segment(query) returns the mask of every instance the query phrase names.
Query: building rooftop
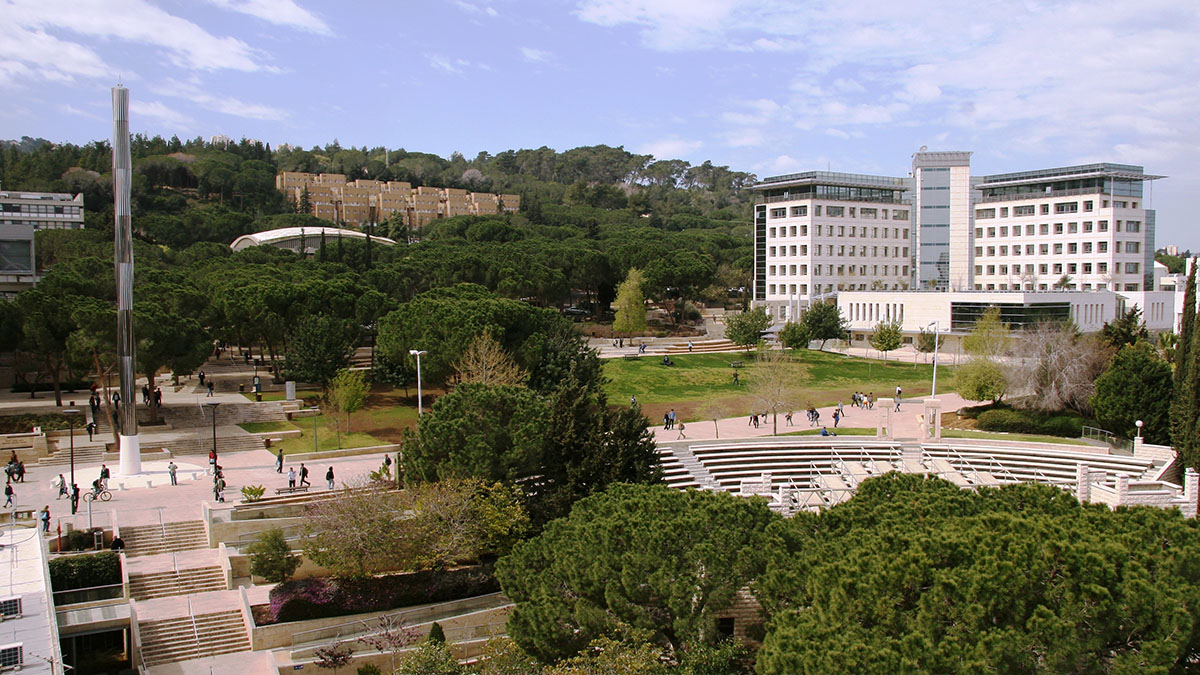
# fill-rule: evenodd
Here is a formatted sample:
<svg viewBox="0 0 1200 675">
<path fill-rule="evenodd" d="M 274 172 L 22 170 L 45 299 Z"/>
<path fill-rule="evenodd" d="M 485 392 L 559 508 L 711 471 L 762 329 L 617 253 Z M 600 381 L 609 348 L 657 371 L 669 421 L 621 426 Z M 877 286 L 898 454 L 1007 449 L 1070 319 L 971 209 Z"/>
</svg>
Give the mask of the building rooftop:
<svg viewBox="0 0 1200 675">
<path fill-rule="evenodd" d="M 824 185 L 844 187 L 880 188 L 901 191 L 908 189 L 903 178 L 884 176 L 822 171 L 805 172 L 788 174 L 766 178 L 750 188 L 756 190 L 761 190 L 803 185 Z"/>
<path fill-rule="evenodd" d="M 1140 181 L 1161 179 L 1167 176 L 1145 174 L 1142 166 L 1108 163 L 1090 164 L 999 174 L 980 176 L 979 187 L 995 187 L 1026 184 L 1032 184 L 1053 181 L 1104 177 Z"/>
<path fill-rule="evenodd" d="M 285 240 L 299 239 L 303 236 L 307 240 L 319 240 L 323 233 L 329 243 L 340 237 L 351 239 L 366 239 L 367 235 L 361 231 L 329 227 L 301 228 L 292 228 L 283 228 L 244 235 L 235 239 L 230 246 L 236 252 L 252 246 L 267 244 L 276 244 Z M 395 245 L 395 241 L 385 237 L 372 235 L 370 240 L 385 245 Z"/>
</svg>

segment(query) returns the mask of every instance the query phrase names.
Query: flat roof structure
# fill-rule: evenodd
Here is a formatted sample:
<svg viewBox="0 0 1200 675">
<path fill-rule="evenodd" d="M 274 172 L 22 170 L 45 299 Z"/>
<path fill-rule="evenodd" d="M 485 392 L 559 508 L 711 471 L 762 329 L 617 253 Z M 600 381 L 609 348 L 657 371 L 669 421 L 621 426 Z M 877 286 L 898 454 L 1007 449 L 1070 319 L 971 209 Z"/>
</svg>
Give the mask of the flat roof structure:
<svg viewBox="0 0 1200 675">
<path fill-rule="evenodd" d="M 316 250 L 323 233 L 327 243 L 339 238 L 354 239 L 367 239 L 367 234 L 359 231 L 332 227 L 298 228 L 293 227 L 277 229 L 244 235 L 234 240 L 230 247 L 236 252 L 253 246 L 266 245 L 297 250 L 300 240 L 304 239 L 306 250 Z M 389 238 L 371 235 L 371 241 L 390 246 L 395 245 L 395 241 Z"/>
</svg>

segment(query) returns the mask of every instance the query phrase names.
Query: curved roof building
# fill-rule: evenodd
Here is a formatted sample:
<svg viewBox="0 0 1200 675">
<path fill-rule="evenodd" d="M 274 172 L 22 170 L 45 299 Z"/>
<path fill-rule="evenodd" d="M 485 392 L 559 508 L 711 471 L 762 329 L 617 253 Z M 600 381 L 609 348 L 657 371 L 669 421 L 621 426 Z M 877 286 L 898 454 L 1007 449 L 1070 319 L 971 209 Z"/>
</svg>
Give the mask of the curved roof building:
<svg viewBox="0 0 1200 675">
<path fill-rule="evenodd" d="M 283 228 L 244 235 L 234 240 L 230 246 L 235 252 L 254 246 L 267 245 L 299 252 L 303 246 L 303 253 L 315 253 L 319 248 L 323 233 L 327 245 L 334 243 L 338 238 L 355 239 L 366 239 L 367 235 L 360 231 L 330 227 L 317 227 L 313 228 Z M 395 241 L 385 237 L 371 236 L 371 241 L 390 246 L 395 245 Z"/>
</svg>

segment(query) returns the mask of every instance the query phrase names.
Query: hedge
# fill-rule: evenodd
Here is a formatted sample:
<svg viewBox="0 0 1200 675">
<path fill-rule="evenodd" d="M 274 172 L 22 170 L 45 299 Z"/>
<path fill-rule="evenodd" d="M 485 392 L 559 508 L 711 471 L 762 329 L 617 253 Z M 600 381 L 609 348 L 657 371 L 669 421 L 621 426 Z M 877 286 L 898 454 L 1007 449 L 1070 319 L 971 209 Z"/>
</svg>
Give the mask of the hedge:
<svg viewBox="0 0 1200 675">
<path fill-rule="evenodd" d="M 58 430 L 67 430 L 70 426 L 67 416 L 55 413 L 46 414 L 21 414 L 0 417 L 0 434 L 13 434 L 30 433 L 36 427 L 41 427 L 43 431 Z M 82 419 L 77 420 L 75 427 L 77 432 L 84 432 L 84 423 Z"/>
<path fill-rule="evenodd" d="M 277 585 L 270 593 L 270 611 L 275 623 L 298 621 L 388 610 L 430 603 L 456 600 L 500 591 L 491 563 L 443 571 L 424 571 L 415 573 L 390 575 L 354 580 L 327 578 L 312 578 L 287 582 Z"/>
<path fill-rule="evenodd" d="M 59 591 L 110 585 L 121 583 L 121 572 L 119 555 L 113 552 L 101 552 L 101 553 L 52 558 L 49 562 L 49 569 L 53 591 Z"/>
<path fill-rule="evenodd" d="M 980 413 L 977 418 L 977 427 L 982 430 L 1015 433 L 1040 434 L 1074 438 L 1081 437 L 1084 419 L 1078 416 L 1067 414 L 1047 414 L 1034 411 L 996 408 Z"/>
</svg>

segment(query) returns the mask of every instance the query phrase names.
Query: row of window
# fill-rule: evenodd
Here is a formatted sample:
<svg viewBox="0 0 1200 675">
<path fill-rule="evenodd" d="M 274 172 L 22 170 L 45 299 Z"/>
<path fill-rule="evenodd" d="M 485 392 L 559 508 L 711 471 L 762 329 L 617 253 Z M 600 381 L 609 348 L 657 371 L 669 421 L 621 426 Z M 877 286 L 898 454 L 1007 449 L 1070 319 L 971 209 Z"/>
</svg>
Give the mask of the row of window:
<svg viewBox="0 0 1200 675">
<path fill-rule="evenodd" d="M 882 209 L 874 207 L 854 207 L 813 205 L 813 215 L 838 218 L 844 217 L 866 219 L 879 219 L 888 220 L 890 211 L 891 220 L 909 221 L 910 210 L 902 209 Z M 807 217 L 809 213 L 809 205 L 790 206 L 790 217 Z M 769 215 L 771 219 L 785 218 L 789 216 L 789 207 L 784 207 L 770 208 Z"/>
<path fill-rule="evenodd" d="M 0 203 L 0 213 L 12 214 L 33 215 L 47 217 L 78 218 L 82 216 L 82 208 L 77 206 L 58 206 L 37 204 Z"/>
<path fill-rule="evenodd" d="M 908 276 L 908 265 L 848 265 L 818 264 L 812 266 L 814 275 L 834 275 L 867 276 L 870 268 L 870 275 L 877 276 L 883 275 L 902 276 Z M 807 276 L 810 267 L 806 264 L 794 264 L 792 265 L 771 265 L 768 269 L 768 276 Z"/>
<path fill-rule="evenodd" d="M 1036 225 L 1031 223 L 1023 226 L 1023 232 L 1025 236 L 1042 235 L 1078 234 L 1081 230 L 1080 223 L 1076 222 L 1050 224 L 1044 223 Z M 976 227 L 976 238 L 983 238 L 1006 237 L 1010 236 L 1010 226 L 1005 226 L 993 227 Z M 1128 221 L 1115 220 L 1114 225 L 1114 232 L 1140 233 L 1141 229 L 1141 221 L 1127 220 Z M 1094 225 L 1092 221 L 1082 221 L 1082 233 L 1103 232 L 1109 232 L 1109 220 L 1099 220 Z M 1011 230 L 1011 237 L 1022 236 L 1022 225 L 1012 225 Z"/>
<path fill-rule="evenodd" d="M 825 225 L 817 224 L 813 226 L 814 236 L 836 236 L 856 238 L 856 237 L 867 238 L 869 229 L 871 238 L 887 238 L 908 240 L 909 236 L 909 228 L 870 227 L 864 226 Z M 809 236 L 809 225 L 792 226 L 786 226 L 772 227 L 768 229 L 768 238 L 805 237 Z"/>
<path fill-rule="evenodd" d="M 1086 262 L 1084 263 L 1068 263 L 1040 264 L 1036 266 L 1037 274 L 1046 275 L 1052 273 L 1056 275 L 1065 274 L 1093 274 L 1093 268 L 1096 274 L 1107 274 L 1109 270 L 1108 263 L 1104 262 L 1094 263 Z M 1003 276 L 1010 274 L 1018 275 L 1022 274 L 1029 275 L 1035 274 L 1035 264 L 1018 265 L 990 265 L 975 265 L 975 275 L 984 275 L 985 268 L 987 276 L 999 274 Z M 1124 263 L 1124 274 L 1139 274 L 1140 264 L 1135 262 Z M 1114 263 L 1114 271 L 1119 273 L 1121 269 L 1121 263 Z"/>
<path fill-rule="evenodd" d="M 805 284 L 768 284 L 768 291 L 769 295 L 806 296 L 809 292 L 809 286 Z M 877 281 L 871 284 L 870 290 L 905 290 L 909 287 L 905 282 L 887 284 Z M 864 283 L 855 284 L 847 283 L 838 283 L 835 288 L 839 291 L 868 291 L 868 285 Z M 835 284 L 813 284 L 813 293 L 834 292 Z"/>
<path fill-rule="evenodd" d="M 1056 283 L 1055 290 L 1067 290 L 1071 291 L 1080 290 L 1086 291 L 1095 290 L 1107 290 L 1108 284 L 1104 283 L 1085 283 L 1081 284 L 1070 283 L 1060 288 Z M 974 288 L 978 290 L 999 290 L 1004 291 L 1009 290 L 1009 283 L 989 283 L 985 284 L 977 283 Z M 1021 284 L 1015 282 L 1010 290 L 1020 290 L 1033 291 L 1036 284 L 1030 283 Z M 1127 283 L 1123 285 L 1123 291 L 1140 291 L 1140 283 Z M 1048 283 L 1039 283 L 1036 287 L 1040 291 L 1051 290 Z M 1122 290 L 1122 284 L 1113 284 L 1113 290 Z"/>
<path fill-rule="evenodd" d="M 1081 202 L 1077 201 L 1051 203 L 1036 205 L 1024 205 L 1012 207 L 1012 213 L 1014 217 L 1040 214 L 1049 215 L 1053 206 L 1053 213 L 1060 214 L 1076 213 L 1081 211 Z M 1009 217 L 1010 207 L 976 208 L 975 219 L 991 219 L 996 218 L 997 214 L 1002 218 Z M 1138 208 L 1138 202 L 1134 201 L 1113 200 L 1111 203 L 1114 208 Z M 1093 200 L 1083 200 L 1082 205 L 1082 212 L 1091 212 L 1095 210 Z M 1111 200 L 1102 200 L 1101 208 L 1108 208 Z"/>
<path fill-rule="evenodd" d="M 1020 244 L 1009 245 L 991 246 L 975 246 L 975 253 L 977 257 L 990 256 L 1008 256 L 1011 249 L 1011 256 L 1021 256 L 1024 249 L 1024 255 L 1035 255 L 1035 246 L 1039 255 L 1060 255 L 1064 253 L 1064 243 L 1056 243 L 1052 245 L 1044 244 L 1025 244 L 1023 248 Z M 1096 253 L 1105 254 L 1109 252 L 1109 242 L 1105 241 L 1097 242 L 1068 242 L 1065 249 L 1066 253 L 1072 255 L 1080 253 L 1087 254 Z M 1112 249 L 1114 253 L 1136 254 L 1140 252 L 1141 241 L 1114 241 Z"/>
<path fill-rule="evenodd" d="M 867 246 L 841 245 L 828 245 L 817 244 L 813 246 L 814 255 L 819 256 L 823 255 L 838 256 L 867 257 Z M 778 246 L 772 246 L 768 248 L 768 257 L 797 256 L 809 256 L 809 245 L 802 245 Z M 908 247 L 892 246 L 871 246 L 871 257 L 879 257 L 908 258 Z"/>
</svg>

